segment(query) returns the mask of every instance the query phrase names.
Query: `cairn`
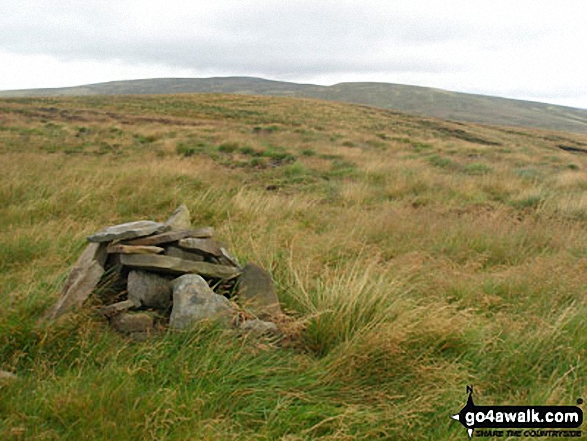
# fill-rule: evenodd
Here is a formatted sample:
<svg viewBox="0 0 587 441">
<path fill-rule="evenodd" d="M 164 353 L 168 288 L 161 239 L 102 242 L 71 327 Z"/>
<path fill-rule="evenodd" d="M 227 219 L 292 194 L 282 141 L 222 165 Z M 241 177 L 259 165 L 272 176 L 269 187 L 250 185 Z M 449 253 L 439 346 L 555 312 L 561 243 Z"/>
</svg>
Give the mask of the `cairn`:
<svg viewBox="0 0 587 441">
<path fill-rule="evenodd" d="M 278 328 L 271 320 L 279 319 L 282 313 L 271 277 L 267 271 L 251 262 L 242 267 L 225 245 L 214 239 L 214 230 L 210 227 L 193 229 L 187 207 L 181 204 L 165 223 L 143 220 L 107 227 L 88 237 L 89 243 L 68 275 L 59 300 L 45 313 L 45 319 L 54 320 L 81 307 L 91 298 L 100 313 L 108 319 L 113 328 L 138 340 L 144 339 L 157 327 L 185 329 L 200 321 L 211 320 L 257 334 L 269 333 L 278 334 Z"/>
</svg>

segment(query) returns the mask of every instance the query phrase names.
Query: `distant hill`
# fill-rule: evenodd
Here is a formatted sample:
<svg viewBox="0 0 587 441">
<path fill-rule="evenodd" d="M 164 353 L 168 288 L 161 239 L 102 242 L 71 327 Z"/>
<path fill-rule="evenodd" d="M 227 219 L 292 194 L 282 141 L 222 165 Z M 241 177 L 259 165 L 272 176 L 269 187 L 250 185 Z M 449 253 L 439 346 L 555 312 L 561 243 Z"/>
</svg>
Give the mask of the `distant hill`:
<svg viewBox="0 0 587 441">
<path fill-rule="evenodd" d="M 454 92 L 431 88 L 384 83 L 342 83 L 331 86 L 323 86 L 276 81 L 246 77 L 224 77 L 220 78 L 174 78 L 119 81 L 64 88 L 20 90 L 16 91 L 0 91 L 0 98 L 7 97 L 147 94 L 215 93 L 248 94 L 313 98 L 361 104 L 445 119 L 494 125 L 521 126 L 581 133 L 587 133 L 587 110 L 541 103 L 488 96 Z"/>
</svg>

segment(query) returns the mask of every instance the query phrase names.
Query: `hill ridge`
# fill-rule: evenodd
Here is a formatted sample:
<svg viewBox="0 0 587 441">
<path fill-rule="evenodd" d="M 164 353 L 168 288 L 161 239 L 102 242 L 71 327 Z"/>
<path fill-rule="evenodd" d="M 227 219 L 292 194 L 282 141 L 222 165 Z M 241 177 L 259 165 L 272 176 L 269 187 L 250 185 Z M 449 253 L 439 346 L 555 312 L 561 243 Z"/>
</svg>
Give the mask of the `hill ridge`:
<svg viewBox="0 0 587 441">
<path fill-rule="evenodd" d="M 343 82 L 328 86 L 280 81 L 248 76 L 230 77 L 186 78 L 160 78 L 110 81 L 70 87 L 0 91 L 0 98 L 44 96 L 70 96 L 203 93 L 224 93 L 311 98 L 367 105 L 426 116 L 457 121 L 496 125 L 527 127 L 587 134 L 587 109 L 582 109 L 534 101 L 518 100 L 509 98 L 452 91 L 436 88 L 379 82 Z"/>
</svg>

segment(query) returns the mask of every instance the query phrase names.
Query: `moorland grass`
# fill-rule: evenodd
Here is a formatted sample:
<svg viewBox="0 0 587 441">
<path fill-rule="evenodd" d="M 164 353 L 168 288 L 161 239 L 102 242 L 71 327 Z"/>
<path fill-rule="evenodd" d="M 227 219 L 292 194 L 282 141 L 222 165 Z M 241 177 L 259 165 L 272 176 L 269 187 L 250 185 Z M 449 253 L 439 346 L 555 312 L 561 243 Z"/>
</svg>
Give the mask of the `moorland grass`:
<svg viewBox="0 0 587 441">
<path fill-rule="evenodd" d="M 464 405 L 466 384 L 474 384 L 478 404 L 575 404 L 576 398 L 587 396 L 587 300 L 587 203 L 585 198 L 587 157 L 559 149 L 556 144 L 587 141 L 579 136 L 521 129 L 514 133 L 488 127 L 431 120 L 355 106 L 307 100 L 211 95 L 18 99 L 1 101 L 0 123 L 0 368 L 17 373 L 19 381 L 0 385 L 0 436 L 4 439 L 220 439 L 283 440 L 465 439 L 464 429 L 448 418 Z M 289 319 L 283 323 L 285 341 L 254 340 L 214 327 L 197 327 L 187 332 L 163 332 L 146 342 L 136 344 L 117 334 L 90 307 L 55 324 L 38 324 L 38 319 L 57 298 L 65 276 L 85 244 L 85 236 L 106 225 L 140 219 L 164 220 L 180 203 L 187 203 L 195 226 L 211 225 L 241 261 L 254 261 L 270 270 Z"/>
</svg>

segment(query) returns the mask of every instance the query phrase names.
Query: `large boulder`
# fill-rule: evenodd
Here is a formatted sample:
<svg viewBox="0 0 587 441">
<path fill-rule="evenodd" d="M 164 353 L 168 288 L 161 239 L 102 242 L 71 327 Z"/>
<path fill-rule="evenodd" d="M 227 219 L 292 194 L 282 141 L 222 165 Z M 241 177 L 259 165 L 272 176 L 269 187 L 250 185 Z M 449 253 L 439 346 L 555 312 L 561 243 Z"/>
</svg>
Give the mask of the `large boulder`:
<svg viewBox="0 0 587 441">
<path fill-rule="evenodd" d="M 194 274 L 187 274 L 174 280 L 172 285 L 173 289 L 173 306 L 170 318 L 170 327 L 177 329 L 185 329 L 196 323 L 204 321 L 219 321 L 227 326 L 231 324 L 237 313 L 236 308 L 231 304 L 229 300 L 222 296 L 217 294 L 211 289 L 203 278 Z"/>
</svg>

